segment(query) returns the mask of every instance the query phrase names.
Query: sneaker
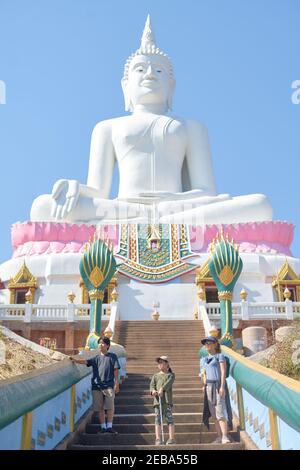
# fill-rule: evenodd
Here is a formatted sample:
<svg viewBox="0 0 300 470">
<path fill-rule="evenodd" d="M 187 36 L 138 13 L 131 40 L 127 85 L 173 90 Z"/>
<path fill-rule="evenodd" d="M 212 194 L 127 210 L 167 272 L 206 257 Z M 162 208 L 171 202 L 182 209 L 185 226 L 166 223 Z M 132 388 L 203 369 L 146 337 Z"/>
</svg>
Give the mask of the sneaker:
<svg viewBox="0 0 300 470">
<path fill-rule="evenodd" d="M 166 443 L 166 445 L 172 445 L 176 444 L 176 441 L 173 439 L 168 439 Z"/>
<path fill-rule="evenodd" d="M 159 446 L 157 445 L 162 445 L 162 441 L 160 439 L 156 439 L 155 444 L 155 445 Z"/>
<path fill-rule="evenodd" d="M 226 444 L 231 442 L 229 438 L 226 436 L 225 435 L 222 439 L 222 444 Z"/>
<path fill-rule="evenodd" d="M 98 432 L 98 434 L 103 434 L 107 432 L 106 428 L 104 429 L 105 428 L 101 428 Z"/>
<path fill-rule="evenodd" d="M 213 444 L 221 444 L 222 442 L 222 438 L 219 437 L 215 439 L 212 443 Z"/>
<path fill-rule="evenodd" d="M 107 428 L 106 431 L 106 433 L 114 434 L 118 434 L 118 432 L 113 428 Z"/>
</svg>

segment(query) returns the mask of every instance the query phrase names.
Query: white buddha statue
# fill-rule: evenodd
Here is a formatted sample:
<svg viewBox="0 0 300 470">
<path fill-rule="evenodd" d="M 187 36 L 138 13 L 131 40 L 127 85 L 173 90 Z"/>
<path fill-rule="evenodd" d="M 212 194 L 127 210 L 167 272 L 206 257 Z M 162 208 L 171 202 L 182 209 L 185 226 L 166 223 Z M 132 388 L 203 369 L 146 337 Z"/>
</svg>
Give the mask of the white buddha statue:
<svg viewBox="0 0 300 470">
<path fill-rule="evenodd" d="M 75 180 L 62 179 L 55 183 L 51 195 L 43 195 L 34 200 L 31 210 L 31 221 L 55 221 L 81 223 L 109 223 L 128 222 L 153 223 L 153 217 L 155 222 L 201 224 L 222 223 L 226 224 L 243 222 L 272 220 L 272 208 L 266 197 L 260 194 L 232 197 L 227 194 L 217 195 L 207 132 L 206 128 L 200 123 L 170 115 L 175 82 L 172 66 L 169 57 L 156 46 L 149 16 L 143 34 L 140 48 L 126 61 L 122 83 L 126 109 L 130 115 L 99 122 L 95 127 L 92 135 L 87 185 L 82 184 Z M 118 164 L 120 177 L 118 197 L 110 201 L 109 197 L 115 162 Z"/>
</svg>

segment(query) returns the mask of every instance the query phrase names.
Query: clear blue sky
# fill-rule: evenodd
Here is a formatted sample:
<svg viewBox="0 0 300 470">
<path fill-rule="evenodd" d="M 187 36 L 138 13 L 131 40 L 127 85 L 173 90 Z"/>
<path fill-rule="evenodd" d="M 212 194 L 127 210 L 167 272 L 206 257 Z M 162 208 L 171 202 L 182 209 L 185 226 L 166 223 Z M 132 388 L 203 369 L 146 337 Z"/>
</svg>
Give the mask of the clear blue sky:
<svg viewBox="0 0 300 470">
<path fill-rule="evenodd" d="M 158 45 L 171 56 L 177 79 L 174 108 L 176 114 L 201 120 L 209 128 L 218 191 L 238 195 L 262 192 L 268 196 L 275 210 L 275 219 L 286 220 L 296 225 L 293 253 L 300 257 L 299 179 L 300 175 L 300 106 L 291 103 L 291 83 L 300 78 L 299 59 L 300 27 L 300 2 L 295 0 L 63 0 L 0 0 L 0 80 L 5 81 L 7 89 L 7 105 L 0 105 L 1 207 L 1 229 L 0 262 L 11 257 L 10 227 L 13 222 L 28 220 L 32 200 L 40 194 L 49 193 L 55 180 L 64 177 L 86 182 L 91 131 L 94 125 L 100 120 L 125 114 L 120 83 L 124 62 L 130 53 L 138 48 L 147 12 L 151 14 Z M 111 194 L 116 195 L 117 180 Z"/>
</svg>

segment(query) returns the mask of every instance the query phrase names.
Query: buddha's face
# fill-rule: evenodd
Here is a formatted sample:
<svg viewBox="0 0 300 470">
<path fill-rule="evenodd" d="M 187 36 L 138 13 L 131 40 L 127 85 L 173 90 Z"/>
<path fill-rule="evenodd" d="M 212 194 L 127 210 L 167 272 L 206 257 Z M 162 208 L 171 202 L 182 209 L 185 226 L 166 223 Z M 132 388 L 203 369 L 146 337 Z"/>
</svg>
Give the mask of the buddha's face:
<svg viewBox="0 0 300 470">
<path fill-rule="evenodd" d="M 170 105 L 175 83 L 174 79 L 170 75 L 170 65 L 166 57 L 158 55 L 137 55 L 131 61 L 128 74 L 128 79 L 122 79 L 122 85 L 125 97 L 126 109 L 132 111 L 136 105 L 141 104 L 147 106 L 147 104 L 161 105 L 166 112 L 171 107 Z"/>
</svg>

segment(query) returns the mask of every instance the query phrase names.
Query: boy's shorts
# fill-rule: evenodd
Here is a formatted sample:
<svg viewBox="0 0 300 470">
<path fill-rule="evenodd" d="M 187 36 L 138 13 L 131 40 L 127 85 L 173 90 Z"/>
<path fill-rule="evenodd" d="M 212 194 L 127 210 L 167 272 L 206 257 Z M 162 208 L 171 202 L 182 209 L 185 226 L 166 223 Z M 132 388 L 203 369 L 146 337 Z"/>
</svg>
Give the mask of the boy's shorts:
<svg viewBox="0 0 300 470">
<path fill-rule="evenodd" d="M 163 420 L 166 420 L 167 424 L 170 425 L 174 424 L 174 421 L 172 413 L 172 406 L 170 405 L 165 406 L 167 407 L 163 407 L 162 414 Z M 159 406 L 155 406 L 155 424 L 157 425 L 161 425 L 160 408 Z"/>
<path fill-rule="evenodd" d="M 93 404 L 93 411 L 98 412 L 105 410 L 114 410 L 114 402 L 115 394 L 113 388 L 108 388 L 110 389 L 100 390 L 92 390 Z"/>
</svg>

